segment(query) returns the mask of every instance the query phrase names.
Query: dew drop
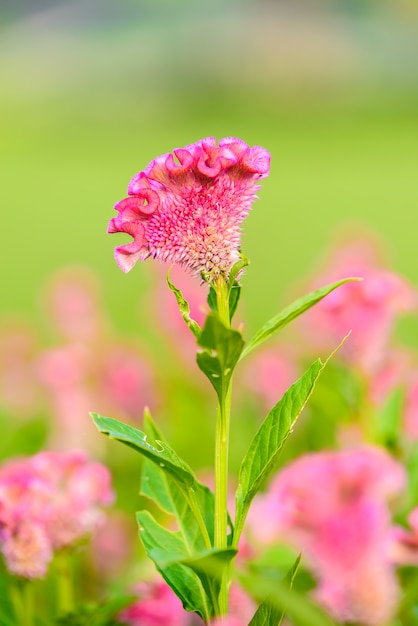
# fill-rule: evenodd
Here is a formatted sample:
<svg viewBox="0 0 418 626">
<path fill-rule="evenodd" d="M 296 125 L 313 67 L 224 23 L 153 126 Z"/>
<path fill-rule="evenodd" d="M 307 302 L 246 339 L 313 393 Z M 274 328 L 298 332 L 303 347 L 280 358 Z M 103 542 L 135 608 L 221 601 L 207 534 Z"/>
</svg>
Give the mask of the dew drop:
<svg viewBox="0 0 418 626">
<path fill-rule="evenodd" d="M 159 467 L 165 467 L 165 464 L 163 463 L 158 464 L 161 466 Z"/>
</svg>

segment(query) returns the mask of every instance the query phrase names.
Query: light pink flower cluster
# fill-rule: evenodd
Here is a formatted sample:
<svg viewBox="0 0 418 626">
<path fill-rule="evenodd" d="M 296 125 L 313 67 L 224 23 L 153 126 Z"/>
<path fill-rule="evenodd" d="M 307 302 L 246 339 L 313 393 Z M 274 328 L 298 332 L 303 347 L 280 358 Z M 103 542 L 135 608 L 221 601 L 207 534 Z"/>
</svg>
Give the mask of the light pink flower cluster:
<svg viewBox="0 0 418 626">
<path fill-rule="evenodd" d="M 232 137 L 222 138 L 217 146 L 215 137 L 210 137 L 156 158 L 142 171 L 133 177 L 128 186 L 128 197 L 115 204 L 118 215 L 109 222 L 108 233 L 124 232 L 134 237 L 132 242 L 115 248 L 115 259 L 124 272 L 130 271 L 137 261 L 152 257 L 160 261 L 182 265 L 194 274 L 202 274 L 208 281 L 220 274 L 227 276 L 230 270 L 239 257 L 241 224 L 249 212 L 260 179 L 268 175 L 270 163 L 270 154 L 259 146 L 250 147 L 242 140 Z"/>
<path fill-rule="evenodd" d="M 399 595 L 398 585 L 390 555 L 391 521 L 386 499 L 403 489 L 405 478 L 403 467 L 392 459 L 385 451 L 377 448 L 366 448 L 352 451 L 314 453 L 299 458 L 278 474 L 267 494 L 255 504 L 249 520 L 254 536 L 263 540 L 288 539 L 307 560 L 317 579 L 316 598 L 339 620 L 364 624 L 368 626 L 379 626 L 386 623 L 395 611 Z"/>
<path fill-rule="evenodd" d="M 0 549 L 5 559 L 8 570 L 14 575 L 25 578 L 39 578 L 44 576 L 55 551 L 69 547 L 95 529 L 102 519 L 103 514 L 100 507 L 109 504 L 113 501 L 110 474 L 106 467 L 99 463 L 90 461 L 83 451 L 64 453 L 45 451 L 24 459 L 9 461 L 0 468 Z"/>
<path fill-rule="evenodd" d="M 203 620 L 196 614 L 185 611 L 180 600 L 162 579 L 141 583 L 135 588 L 140 598 L 119 614 L 118 619 L 124 624 L 131 626 L 203 626 Z M 230 590 L 229 613 L 228 617 L 213 621 L 213 626 L 247 626 L 256 609 L 254 601 L 237 585 L 233 583 Z"/>
<path fill-rule="evenodd" d="M 201 626 L 204 622 L 195 614 L 188 613 L 184 610 L 180 600 L 166 583 L 162 579 L 154 582 L 143 582 L 138 585 L 136 589 L 139 599 L 130 606 L 121 612 L 118 619 L 124 624 L 131 626 Z"/>
</svg>

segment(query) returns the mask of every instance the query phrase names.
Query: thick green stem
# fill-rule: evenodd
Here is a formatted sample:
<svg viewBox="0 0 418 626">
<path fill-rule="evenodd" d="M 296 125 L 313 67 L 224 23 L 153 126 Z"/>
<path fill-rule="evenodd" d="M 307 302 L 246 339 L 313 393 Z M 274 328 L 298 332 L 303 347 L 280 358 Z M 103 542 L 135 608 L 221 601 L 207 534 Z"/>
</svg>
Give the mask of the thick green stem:
<svg viewBox="0 0 418 626">
<path fill-rule="evenodd" d="M 228 490 L 228 468 L 230 412 L 231 402 L 231 385 L 227 386 L 219 399 L 216 428 L 215 461 L 215 547 L 219 549 L 227 548 L 227 538 L 228 516 L 227 512 Z M 227 286 L 223 278 L 218 278 L 214 283 L 217 299 L 217 307 L 219 320 L 228 328 L 230 327 L 229 296 Z M 226 615 L 228 611 L 228 596 L 229 582 L 228 569 L 224 574 L 219 597 L 219 606 L 221 615 Z"/>
</svg>

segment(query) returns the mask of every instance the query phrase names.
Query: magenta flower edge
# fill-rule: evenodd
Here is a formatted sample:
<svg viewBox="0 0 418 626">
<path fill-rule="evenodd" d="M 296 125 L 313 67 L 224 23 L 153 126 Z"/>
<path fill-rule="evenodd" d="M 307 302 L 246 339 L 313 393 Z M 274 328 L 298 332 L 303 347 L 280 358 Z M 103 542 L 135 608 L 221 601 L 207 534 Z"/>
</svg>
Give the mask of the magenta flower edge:
<svg viewBox="0 0 418 626">
<path fill-rule="evenodd" d="M 258 188 L 257 182 L 268 175 L 270 164 L 270 153 L 260 146 L 249 147 L 242 139 L 231 137 L 220 139 L 218 146 L 213 136 L 153 159 L 145 169 L 134 176 L 128 185 L 128 197 L 114 205 L 118 215 L 109 221 L 108 233 L 127 233 L 134 239 L 129 243 L 115 247 L 115 258 L 120 268 L 128 273 L 138 261 L 151 257 L 161 262 L 168 262 L 182 266 L 195 275 L 200 275 L 209 282 L 221 275 L 226 278 L 239 257 L 241 234 L 241 224 L 248 214 Z"/>
</svg>

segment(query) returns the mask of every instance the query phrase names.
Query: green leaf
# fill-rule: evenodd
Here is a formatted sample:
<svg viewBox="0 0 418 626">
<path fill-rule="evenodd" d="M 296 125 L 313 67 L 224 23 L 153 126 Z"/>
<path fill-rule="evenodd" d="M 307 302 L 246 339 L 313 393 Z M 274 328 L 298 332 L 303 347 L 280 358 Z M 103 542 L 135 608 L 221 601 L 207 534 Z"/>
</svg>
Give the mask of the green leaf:
<svg viewBox="0 0 418 626">
<path fill-rule="evenodd" d="M 183 319 L 197 340 L 201 334 L 201 329 L 198 323 L 190 317 L 190 308 L 188 303 L 184 297 L 181 291 L 177 288 L 174 285 L 170 280 L 170 273 L 169 271 L 166 278 L 169 289 L 174 293 L 176 298 L 179 309 Z"/>
<path fill-rule="evenodd" d="M 328 285 L 308 294 L 297 300 L 263 325 L 261 329 L 253 336 L 246 346 L 241 355 L 241 359 L 248 355 L 251 351 L 292 321 L 320 301 L 338 287 L 349 282 L 359 281 L 362 279 L 350 277 Z"/>
<path fill-rule="evenodd" d="M 280 453 L 299 416 L 306 404 L 314 388 L 316 382 L 326 364 L 319 359 L 311 365 L 306 373 L 287 390 L 281 399 L 268 414 L 255 435 L 242 462 L 239 474 L 239 483 L 236 495 L 236 513 L 234 545 L 238 545 L 238 541 L 252 500 L 269 475 L 277 466 Z"/>
<path fill-rule="evenodd" d="M 240 259 L 235 263 L 230 272 L 227 284 L 229 291 L 236 284 L 236 280 L 238 275 L 244 267 L 248 266 L 250 260 L 244 255 L 240 253 Z"/>
<path fill-rule="evenodd" d="M 182 561 L 183 564 L 191 568 L 198 576 L 207 595 L 211 600 L 215 615 L 219 612 L 218 600 L 223 577 L 226 569 L 232 560 L 236 555 L 238 550 L 230 548 L 222 550 L 213 548 L 212 550 L 193 558 Z"/>
<path fill-rule="evenodd" d="M 175 452 L 166 442 L 156 440 L 156 444 L 161 448 L 159 449 L 147 442 L 147 435 L 141 431 L 133 427 L 112 418 L 104 417 L 96 413 L 91 413 L 94 423 L 100 432 L 136 450 L 172 476 L 178 483 L 184 485 L 186 488 L 195 486 L 196 481 L 195 477 L 191 469 Z"/>
<path fill-rule="evenodd" d="M 234 283 L 230 290 L 229 299 L 229 303 L 230 321 L 232 322 L 235 313 L 239 302 L 241 291 L 241 287 L 238 283 Z"/>
<path fill-rule="evenodd" d="M 404 416 L 405 394 L 403 388 L 397 388 L 390 394 L 378 416 L 375 425 L 375 436 L 377 441 L 387 448 L 392 450 L 396 450 L 402 430 L 402 421 Z"/>
<path fill-rule="evenodd" d="M 162 509 L 175 516 L 185 541 L 192 553 L 207 549 L 212 546 L 214 534 L 214 495 L 210 489 L 196 480 L 193 486 L 186 488 L 180 484 L 169 474 L 163 471 L 160 466 L 145 459 L 143 466 L 141 482 L 141 494 L 151 499 Z M 167 443 L 147 410 L 144 414 L 144 430 L 149 438 Z"/>
<path fill-rule="evenodd" d="M 137 512 L 137 519 L 139 527 L 139 535 L 148 555 L 167 583 L 182 602 L 185 610 L 198 613 L 205 622 L 213 613 L 213 606 L 206 594 L 198 576 L 190 567 L 183 565 L 180 561 L 186 561 L 191 557 L 184 542 L 180 531 L 170 532 L 157 523 L 148 511 Z"/>
<path fill-rule="evenodd" d="M 197 345 L 205 349 L 197 354 L 197 362 L 199 367 L 205 374 L 213 386 L 221 403 L 228 389 L 233 371 L 238 361 L 244 346 L 244 341 L 240 332 L 225 327 L 215 315 L 209 313 Z"/>
<path fill-rule="evenodd" d="M 77 611 L 61 616 L 54 622 L 55 626 L 111 626 L 119 622 L 113 621 L 122 610 L 131 604 L 137 599 L 136 596 L 122 596 L 105 602 L 98 605 L 83 605 L 78 607 Z"/>
<path fill-rule="evenodd" d="M 261 603 L 248 626 L 280 626 L 285 614 L 285 610 L 275 602 L 274 593 L 268 595 L 266 599 Z M 299 567 L 301 557 L 299 555 L 294 564 L 285 577 L 283 583 L 290 589 L 292 589 L 294 579 Z"/>
<path fill-rule="evenodd" d="M 287 613 L 294 624 L 298 626 L 333 626 L 333 621 L 321 608 L 308 598 L 306 594 L 289 588 L 289 581 L 288 577 L 281 581 L 275 580 L 268 576 L 258 573 L 257 576 L 251 575 L 240 576 L 241 581 L 248 590 L 255 596 L 265 597 L 268 593 L 270 603 L 281 613 Z M 256 622 L 257 626 L 265 626 L 276 626 L 277 622 L 261 622 Z M 249 626 L 254 626 L 252 621 Z"/>
</svg>

